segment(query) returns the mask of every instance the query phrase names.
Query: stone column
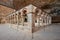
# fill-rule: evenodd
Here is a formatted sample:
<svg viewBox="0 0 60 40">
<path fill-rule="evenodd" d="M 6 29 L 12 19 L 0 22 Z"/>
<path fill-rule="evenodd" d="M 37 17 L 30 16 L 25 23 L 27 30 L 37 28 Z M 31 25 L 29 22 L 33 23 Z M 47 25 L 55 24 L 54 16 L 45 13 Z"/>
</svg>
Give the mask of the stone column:
<svg viewBox="0 0 60 40">
<path fill-rule="evenodd" d="M 12 14 L 11 16 L 11 25 L 12 23 Z"/>
<path fill-rule="evenodd" d="M 11 23 L 11 15 L 10 17 L 10 25 Z"/>
<path fill-rule="evenodd" d="M 11 16 L 9 16 L 9 20 L 10 26 L 11 28 Z"/>
<path fill-rule="evenodd" d="M 47 26 L 49 23 L 49 16 L 47 16 Z"/>
<path fill-rule="evenodd" d="M 14 24 L 16 24 L 16 15 L 14 13 Z"/>
<path fill-rule="evenodd" d="M 43 12 L 42 11 L 41 18 L 41 26 L 45 25 L 43 24 L 44 18 Z"/>
<path fill-rule="evenodd" d="M 14 15 L 12 15 L 12 24 L 14 24 Z"/>
<path fill-rule="evenodd" d="M 8 19 L 8 23 L 10 23 L 10 16 Z"/>
<path fill-rule="evenodd" d="M 13 23 L 13 14 L 12 16 L 12 25 Z"/>
<path fill-rule="evenodd" d="M 29 24 L 28 25 L 32 33 L 34 32 L 35 26 L 35 13 L 33 11 L 33 6 L 32 5 L 28 6 L 30 7 L 27 13 L 28 18 L 28 22 Z"/>
<path fill-rule="evenodd" d="M 32 13 L 29 13 L 27 14 L 28 18 L 28 24 L 29 22 L 28 26 L 32 27 Z"/>
<path fill-rule="evenodd" d="M 13 15 L 13 25 L 14 23 L 14 13 Z"/>
<path fill-rule="evenodd" d="M 46 16 L 47 18 L 46 13 L 44 17 L 46 18 L 44 18 L 45 24 L 46 26 L 47 24 L 47 20 Z"/>
<path fill-rule="evenodd" d="M 19 24 L 18 23 L 19 23 L 18 16 L 18 11 L 16 17 L 17 17 L 17 31 L 18 29 Z"/>
<path fill-rule="evenodd" d="M 49 23 L 50 24 L 51 24 L 51 20 L 52 20 L 50 15 L 49 20 L 50 18 Z"/>
<path fill-rule="evenodd" d="M 13 25 L 14 23 L 14 14 L 13 16 Z"/>
<path fill-rule="evenodd" d="M 17 14 L 15 12 L 15 24 L 17 24 Z"/>
<path fill-rule="evenodd" d="M 34 32 L 35 24 L 35 15 L 32 11 L 32 34 Z"/>
<path fill-rule="evenodd" d="M 37 16 L 37 18 L 37 25 L 38 27 L 38 23 L 39 21 Z"/>
<path fill-rule="evenodd" d="M 32 12 L 31 12 L 27 14 L 28 18 L 28 24 L 29 22 L 28 26 L 31 28 L 32 28 L 32 33 L 34 31 L 35 25 L 35 14 Z"/>
<path fill-rule="evenodd" d="M 18 12 L 17 15 L 17 26 L 19 22 L 18 17 Z"/>
<path fill-rule="evenodd" d="M 22 11 L 21 15 L 22 23 L 21 21 L 23 27 L 24 25 L 24 13 Z"/>
<path fill-rule="evenodd" d="M 7 23 L 9 23 L 8 20 L 9 22 L 9 18 L 7 16 Z"/>
<path fill-rule="evenodd" d="M 49 23 L 49 18 L 47 14 L 47 26 Z"/>
<path fill-rule="evenodd" d="M 40 27 L 40 16 L 39 14 L 37 19 L 38 27 Z"/>
<path fill-rule="evenodd" d="M 19 11 L 18 16 L 18 24 L 22 23 L 21 22 L 21 13 Z"/>
<path fill-rule="evenodd" d="M 19 20 L 19 24 L 21 24 L 21 14 L 20 12 L 18 16 Z"/>
<path fill-rule="evenodd" d="M 12 20 L 11 18 L 12 21 L 12 25 L 13 23 L 13 16 L 12 14 Z"/>
<path fill-rule="evenodd" d="M 46 26 L 47 24 L 47 17 L 46 15 L 45 20 Z"/>
<path fill-rule="evenodd" d="M 48 14 L 48 24 L 51 24 L 51 18 Z"/>
</svg>

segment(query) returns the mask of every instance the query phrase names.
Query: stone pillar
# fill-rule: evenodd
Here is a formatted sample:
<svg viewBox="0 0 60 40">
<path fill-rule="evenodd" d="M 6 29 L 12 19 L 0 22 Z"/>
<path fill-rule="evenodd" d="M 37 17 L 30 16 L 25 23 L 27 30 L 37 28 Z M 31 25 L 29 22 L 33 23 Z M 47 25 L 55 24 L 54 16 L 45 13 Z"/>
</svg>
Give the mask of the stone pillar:
<svg viewBox="0 0 60 40">
<path fill-rule="evenodd" d="M 22 22 L 21 22 L 24 27 L 24 15 L 22 11 L 21 16 Z"/>
<path fill-rule="evenodd" d="M 32 28 L 32 33 L 34 31 L 35 25 L 35 14 L 32 12 L 31 12 L 27 14 L 28 18 L 28 24 L 29 22 L 28 26 L 31 28 Z"/>
<path fill-rule="evenodd" d="M 47 24 L 47 17 L 46 15 L 45 20 L 46 26 Z"/>
<path fill-rule="evenodd" d="M 38 15 L 37 19 L 38 27 L 40 27 L 40 15 Z"/>
<path fill-rule="evenodd" d="M 13 16 L 13 25 L 14 23 L 14 14 Z"/>
<path fill-rule="evenodd" d="M 4 18 L 7 20 L 5 20 L 7 24 L 8 22 L 8 17 Z"/>
<path fill-rule="evenodd" d="M 12 16 L 12 25 L 13 23 L 13 14 Z"/>
<path fill-rule="evenodd" d="M 29 13 L 27 14 L 28 18 L 28 24 L 29 22 L 28 26 L 32 27 L 32 13 Z"/>
<path fill-rule="evenodd" d="M 9 22 L 11 28 L 11 16 L 9 16 Z"/>
<path fill-rule="evenodd" d="M 17 26 L 19 22 L 18 17 L 18 11 L 17 14 Z"/>
<path fill-rule="evenodd" d="M 21 13 L 19 11 L 18 16 L 18 24 L 21 24 L 21 20 L 22 22 L 21 17 Z"/>
<path fill-rule="evenodd" d="M 10 17 L 10 25 L 11 23 L 11 15 Z"/>
<path fill-rule="evenodd" d="M 19 12 L 17 16 L 18 16 L 18 26 L 19 24 Z"/>
<path fill-rule="evenodd" d="M 44 20 L 46 26 L 47 24 L 47 18 L 46 13 L 44 17 L 45 17 Z"/>
<path fill-rule="evenodd" d="M 21 24 L 21 13 L 19 13 L 18 16 L 19 20 L 18 18 L 19 21 L 19 24 Z"/>
<path fill-rule="evenodd" d="M 47 26 L 49 23 L 49 17 L 47 15 Z"/>
<path fill-rule="evenodd" d="M 48 24 L 51 24 L 51 18 L 48 14 Z"/>
<path fill-rule="evenodd" d="M 32 14 L 32 31 L 35 27 L 35 14 Z"/>
<path fill-rule="evenodd" d="M 11 20 L 10 15 L 8 19 L 8 20 L 10 24 Z"/>
<path fill-rule="evenodd" d="M 18 16 L 18 12 L 17 14 L 17 31 L 18 29 L 19 23 Z"/>
<path fill-rule="evenodd" d="M 49 23 L 49 16 L 47 14 L 47 26 Z"/>
<path fill-rule="evenodd" d="M 35 15 L 32 11 L 32 34 L 34 32 L 35 24 Z"/>
<path fill-rule="evenodd" d="M 44 24 L 43 22 L 44 20 L 44 16 L 45 15 L 41 14 L 41 26 L 45 25 Z"/>
<path fill-rule="evenodd" d="M 10 23 L 10 17 L 8 17 L 8 23 Z"/>
<path fill-rule="evenodd" d="M 17 14 L 15 12 L 15 24 L 17 24 Z"/>
<path fill-rule="evenodd" d="M 16 22 L 16 15 L 14 13 L 14 25 Z"/>
<path fill-rule="evenodd" d="M 12 24 L 14 24 L 14 15 L 12 15 Z"/>
<path fill-rule="evenodd" d="M 11 16 L 11 25 L 12 23 L 12 14 Z"/>
<path fill-rule="evenodd" d="M 34 6 L 33 5 L 29 5 L 29 8 L 27 10 L 28 22 L 29 23 L 28 26 L 29 27 L 31 32 L 33 33 L 35 26 L 35 14 L 33 10 L 34 10 Z"/>
<path fill-rule="evenodd" d="M 52 20 L 50 15 L 49 20 L 50 18 L 49 23 L 50 24 L 51 24 L 51 20 Z"/>
</svg>

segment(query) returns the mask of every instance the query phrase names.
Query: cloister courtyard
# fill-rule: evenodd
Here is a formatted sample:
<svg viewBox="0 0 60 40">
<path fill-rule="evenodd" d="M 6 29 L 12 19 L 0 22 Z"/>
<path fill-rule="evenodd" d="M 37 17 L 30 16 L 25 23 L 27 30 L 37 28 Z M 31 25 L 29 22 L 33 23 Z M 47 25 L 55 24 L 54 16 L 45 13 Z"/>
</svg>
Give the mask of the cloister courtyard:
<svg viewBox="0 0 60 40">
<path fill-rule="evenodd" d="M 58 0 L 0 0 L 0 40 L 60 40 L 60 1 Z"/>
</svg>

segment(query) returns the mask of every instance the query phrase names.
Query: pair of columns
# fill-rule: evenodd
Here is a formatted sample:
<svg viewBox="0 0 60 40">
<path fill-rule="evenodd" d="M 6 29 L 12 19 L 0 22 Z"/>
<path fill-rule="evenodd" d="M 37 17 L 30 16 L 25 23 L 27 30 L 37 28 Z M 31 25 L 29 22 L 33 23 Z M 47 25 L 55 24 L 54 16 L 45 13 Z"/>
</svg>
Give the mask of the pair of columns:
<svg viewBox="0 0 60 40">
<path fill-rule="evenodd" d="M 45 16 L 41 17 L 42 18 L 42 22 L 44 25 L 48 25 L 51 24 L 51 16 L 48 15 L 48 16 L 43 15 Z"/>
<path fill-rule="evenodd" d="M 42 25 L 47 25 L 51 24 L 51 16 L 47 15 L 49 14 L 45 15 L 47 14 L 42 11 L 39 12 L 42 13 L 36 16 L 38 16 L 37 19 L 38 27 L 40 27 L 40 25 L 44 26 Z"/>
<path fill-rule="evenodd" d="M 9 23 L 11 24 L 14 23 L 15 19 L 17 22 L 18 20 L 18 15 L 16 16 L 14 13 L 14 16 L 12 15 L 7 18 Z M 17 16 L 17 18 L 16 20 L 15 16 L 16 18 Z"/>
<path fill-rule="evenodd" d="M 51 16 L 47 15 L 43 20 L 45 21 L 45 25 L 47 25 L 51 24 Z"/>
<path fill-rule="evenodd" d="M 47 19 L 47 24 L 51 24 L 51 18 L 48 14 Z"/>
<path fill-rule="evenodd" d="M 22 25 L 24 25 L 24 16 L 22 15 L 19 15 L 19 13 L 16 13 L 16 15 L 15 13 L 13 17 L 13 15 L 9 16 L 8 20 L 10 24 L 14 23 L 15 24 L 16 22 L 17 26 L 19 24 L 19 20 L 22 20 Z M 23 18 L 19 18 L 19 16 L 20 16 Z"/>
</svg>

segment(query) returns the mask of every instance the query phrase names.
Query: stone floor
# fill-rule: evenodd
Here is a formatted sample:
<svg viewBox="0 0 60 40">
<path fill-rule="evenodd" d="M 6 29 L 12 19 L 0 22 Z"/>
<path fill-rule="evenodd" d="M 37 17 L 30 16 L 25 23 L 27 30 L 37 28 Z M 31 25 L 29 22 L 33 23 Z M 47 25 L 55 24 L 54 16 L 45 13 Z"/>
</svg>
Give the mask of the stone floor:
<svg viewBox="0 0 60 40">
<path fill-rule="evenodd" d="M 28 33 L 16 30 L 9 27 L 9 24 L 0 24 L 0 40 L 56 40 L 60 40 L 60 24 L 53 24 L 46 27 L 42 29 L 37 31 L 38 32 L 33 33 L 33 39 L 32 38 L 32 34 L 30 33 Z"/>
</svg>

